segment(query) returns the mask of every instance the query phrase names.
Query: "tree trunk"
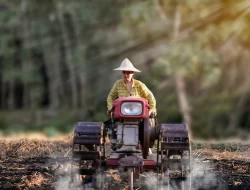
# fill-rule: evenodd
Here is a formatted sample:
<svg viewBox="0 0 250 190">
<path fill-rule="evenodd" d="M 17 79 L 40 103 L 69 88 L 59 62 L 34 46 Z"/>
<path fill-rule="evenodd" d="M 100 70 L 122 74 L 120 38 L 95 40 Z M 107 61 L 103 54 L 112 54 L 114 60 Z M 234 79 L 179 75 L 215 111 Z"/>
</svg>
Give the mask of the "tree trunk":
<svg viewBox="0 0 250 190">
<path fill-rule="evenodd" d="M 233 112 L 231 114 L 229 119 L 229 123 L 228 127 L 229 133 L 234 134 L 240 126 L 240 120 L 243 115 L 249 107 L 248 108 L 247 104 L 249 100 L 250 90 L 250 81 L 248 80 L 250 71 L 250 67 L 249 65 L 243 63 L 247 63 L 250 57 L 249 58 L 248 52 L 240 51 L 242 52 L 236 52 L 235 60 L 231 60 L 235 63 L 231 69 L 232 70 L 237 72 L 239 73 L 235 73 L 235 78 L 237 77 L 239 81 L 237 82 L 241 84 L 240 87 L 241 91 L 235 107 Z M 232 73 L 227 77 L 232 77 Z M 236 83 L 235 84 L 234 89 L 237 88 Z M 230 71 L 230 68 L 225 68 L 227 69 Z"/>
<path fill-rule="evenodd" d="M 236 105 L 235 109 L 231 115 L 230 118 L 228 129 L 229 131 L 235 133 L 237 129 L 239 124 L 240 118 L 244 112 L 245 110 L 244 108 L 247 102 L 249 97 L 249 93 L 245 92 L 239 97 L 239 98 Z"/>
<path fill-rule="evenodd" d="M 29 109 L 30 107 L 30 94 L 29 89 L 30 89 L 27 82 L 24 82 L 24 93 L 23 106 L 24 104 L 23 108 L 25 109 Z"/>
<path fill-rule="evenodd" d="M 71 93 L 69 77 L 70 75 L 66 61 L 65 54 L 65 50 L 62 39 L 58 42 L 59 44 L 59 50 L 60 58 L 59 56 L 60 68 L 61 76 L 63 80 L 62 79 L 63 96 L 62 96 L 64 100 L 64 106 L 67 108 L 71 108 L 72 102 Z"/>
<path fill-rule="evenodd" d="M 176 6 L 175 17 L 174 24 L 173 37 L 174 41 L 177 41 L 179 36 L 180 31 L 181 19 L 181 7 L 179 4 Z"/>
<path fill-rule="evenodd" d="M 51 49 L 47 47 L 47 44 L 43 44 L 41 39 L 40 43 L 43 48 L 44 62 L 44 70 L 45 70 L 48 77 L 47 80 L 48 87 L 49 96 L 50 108 L 55 110 L 59 109 L 60 105 L 59 98 L 58 94 L 59 94 L 58 88 L 64 88 L 61 86 L 59 86 L 57 79 L 58 76 L 56 76 L 57 74 L 55 62 L 51 62 L 53 56 L 51 54 Z M 43 33 L 42 35 L 41 33 L 39 38 L 42 39 Z"/>
<path fill-rule="evenodd" d="M 167 17 L 166 16 L 162 8 L 161 7 L 159 0 L 154 0 L 155 5 L 158 12 L 160 16 L 161 20 L 166 20 Z"/>
<path fill-rule="evenodd" d="M 19 32 L 16 37 L 14 39 L 14 46 L 15 52 L 13 58 L 14 56 L 14 68 L 16 73 L 18 73 L 13 79 L 14 81 L 14 107 L 15 109 L 19 109 L 23 107 L 23 81 L 22 77 L 19 73 L 20 72 L 23 66 L 22 59 L 23 41 L 21 38 Z"/>
<path fill-rule="evenodd" d="M 185 79 L 182 73 L 177 71 L 174 75 L 174 77 L 176 88 L 178 98 L 180 109 L 181 112 L 185 123 L 190 127 L 192 122 L 190 105 L 189 103 L 185 86 Z M 173 37 L 174 41 L 177 41 L 179 36 L 181 21 L 181 6 L 178 4 L 176 8 L 175 16 L 174 29 Z"/>
<path fill-rule="evenodd" d="M 1 56 L 0 58 L 0 110 L 3 109 L 3 82 L 2 77 L 3 73 L 2 75 L 3 66 L 2 68 Z"/>
<path fill-rule="evenodd" d="M 70 45 L 71 43 L 67 34 L 67 32 L 65 24 L 63 8 L 63 2 L 57 1 L 55 1 L 56 9 L 59 20 L 63 38 L 64 50 L 65 48 L 66 63 L 68 67 L 69 71 L 69 77 L 72 94 L 72 106 L 73 108 L 77 108 L 78 104 L 78 98 L 77 81 L 77 74 L 75 68 L 75 63 L 73 62 L 73 58 L 72 54 L 70 50 Z"/>
<path fill-rule="evenodd" d="M 80 23 L 78 23 L 77 15 L 73 12 L 71 12 L 73 25 L 75 29 L 76 37 L 76 49 L 78 60 L 78 66 L 82 65 L 81 66 L 78 70 L 78 72 L 84 71 L 83 70 L 85 67 L 86 69 L 86 61 L 84 56 L 85 52 L 85 49 L 81 48 L 84 45 L 82 44 L 81 43 L 81 30 Z M 81 108 L 87 107 L 88 101 L 88 97 L 86 93 L 88 90 L 86 75 L 85 74 L 77 73 L 79 77 L 79 104 Z"/>
<path fill-rule="evenodd" d="M 5 84 L 3 80 L 2 80 L 0 84 L 1 91 L 0 89 L 1 93 L 1 107 L 0 108 L 3 109 L 5 108 Z"/>
<path fill-rule="evenodd" d="M 14 98 L 15 98 L 14 89 L 15 83 L 13 79 L 11 80 L 10 80 L 8 84 L 9 84 L 9 90 L 8 95 L 9 93 L 8 100 L 8 107 L 7 105 L 8 109 L 13 110 L 14 108 L 14 101 L 15 103 Z"/>
<path fill-rule="evenodd" d="M 26 17 L 28 10 L 28 0 L 22 0 L 20 6 L 20 15 L 22 23 L 22 38 L 24 39 L 23 43 L 24 41 L 23 47 L 28 49 L 29 45 L 27 44 L 33 40 L 29 39 L 30 35 L 31 37 L 28 27 L 29 29 L 29 23 L 27 15 Z M 23 80 L 23 108 L 30 108 L 30 90 L 29 85 L 27 79 L 25 80 Z M 23 64 L 21 68 L 22 76 L 25 76 L 25 73 L 27 73 L 27 65 L 28 67 L 30 63 L 31 65 L 31 60 L 30 51 L 26 51 L 28 52 L 22 56 L 22 62 L 26 64 L 25 65 Z"/>
<path fill-rule="evenodd" d="M 40 53 L 42 54 L 36 55 L 38 56 L 36 60 L 39 68 L 38 70 L 41 76 L 41 95 L 41 99 L 40 104 L 42 107 L 46 107 L 50 105 L 50 101 L 49 96 L 50 93 L 49 88 L 49 81 L 48 70 L 46 69 L 46 65 L 44 57 L 44 52 Z M 62 86 L 60 86 L 60 87 L 58 91 L 62 94 L 61 90 L 62 88 Z M 59 78 L 59 80 L 61 79 L 60 74 L 58 77 L 57 75 L 55 76 Z M 53 63 L 56 63 L 56 59 L 55 62 Z M 59 82 L 60 85 L 62 84 Z"/>
<path fill-rule="evenodd" d="M 182 114 L 184 121 L 188 126 L 190 126 L 192 122 L 191 113 L 191 109 L 189 103 L 185 86 L 185 80 L 182 74 L 176 73 L 175 73 L 174 77 L 176 88 L 178 99 L 179 104 L 180 106 L 180 110 Z"/>
<path fill-rule="evenodd" d="M 182 73 L 177 71 L 178 72 L 174 73 L 174 78 L 177 96 L 178 98 L 178 102 L 180 107 L 180 111 L 183 117 L 185 123 L 189 126 L 191 126 L 192 121 L 190 104 L 189 103 L 187 94 L 185 86 L 185 79 Z M 179 35 L 180 31 L 181 19 L 181 6 L 178 4 L 176 7 L 174 24 L 173 37 L 173 41 L 177 42 Z M 161 7 L 158 0 L 154 0 L 156 6 L 160 16 L 162 20 L 166 20 L 166 15 L 165 17 L 164 12 Z"/>
<path fill-rule="evenodd" d="M 2 105 L 3 109 L 7 109 L 7 101 L 6 101 L 8 96 L 7 92 L 8 94 L 7 89 L 7 82 L 3 80 L 2 89 Z"/>
</svg>

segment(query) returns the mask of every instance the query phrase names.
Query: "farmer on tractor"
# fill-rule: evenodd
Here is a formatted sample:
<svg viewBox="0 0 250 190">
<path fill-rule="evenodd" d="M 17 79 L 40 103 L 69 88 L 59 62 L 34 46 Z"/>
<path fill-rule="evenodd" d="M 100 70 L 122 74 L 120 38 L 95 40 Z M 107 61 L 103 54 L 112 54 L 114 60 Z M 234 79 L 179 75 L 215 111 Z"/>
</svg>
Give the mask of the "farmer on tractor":
<svg viewBox="0 0 250 190">
<path fill-rule="evenodd" d="M 171 176 L 169 171 L 174 171 L 179 170 L 181 178 L 185 178 L 191 169 L 191 147 L 189 141 L 188 125 L 184 124 L 168 124 L 164 123 L 158 124 L 156 116 L 156 101 L 151 91 L 143 83 L 138 80 L 133 79 L 134 72 L 141 72 L 134 67 L 132 63 L 126 58 L 116 70 L 122 71 L 122 79 L 116 81 L 107 98 L 107 105 L 110 116 L 109 120 L 102 122 L 86 121 L 77 123 L 75 127 L 73 141 L 72 156 L 78 163 L 79 171 L 80 175 L 89 176 L 93 179 L 91 183 L 102 186 L 103 182 L 95 183 L 99 178 L 102 182 L 100 175 L 102 164 L 110 168 L 119 168 L 119 171 L 128 173 L 128 179 L 129 189 L 134 189 L 134 184 L 137 189 L 140 179 L 140 173 L 150 170 L 157 170 L 162 184 L 165 180 L 169 182 Z M 111 150 L 106 158 L 105 154 L 105 145 L 109 145 Z M 72 172 L 72 178 L 76 174 L 77 178 L 80 179 L 77 173 Z M 106 140 L 105 136 L 109 138 L 109 143 L 106 144 Z M 84 144 L 84 149 L 81 148 Z M 153 146 L 156 145 L 156 150 Z M 155 143 L 157 140 L 157 145 Z"/>
<path fill-rule="evenodd" d="M 114 101 L 118 98 L 122 97 L 126 97 L 130 96 L 139 97 L 145 98 L 148 102 L 150 107 L 149 114 L 149 116 L 155 116 L 156 114 L 156 101 L 154 96 L 152 92 L 148 89 L 146 85 L 140 81 L 133 78 L 134 73 L 137 72 L 141 72 L 141 71 L 135 68 L 128 58 L 127 58 L 125 59 L 124 59 L 119 67 L 113 70 L 123 71 L 122 72 L 122 79 L 120 79 L 116 81 L 108 95 L 107 100 L 107 112 L 109 115 L 112 111 L 112 105 Z"/>
</svg>

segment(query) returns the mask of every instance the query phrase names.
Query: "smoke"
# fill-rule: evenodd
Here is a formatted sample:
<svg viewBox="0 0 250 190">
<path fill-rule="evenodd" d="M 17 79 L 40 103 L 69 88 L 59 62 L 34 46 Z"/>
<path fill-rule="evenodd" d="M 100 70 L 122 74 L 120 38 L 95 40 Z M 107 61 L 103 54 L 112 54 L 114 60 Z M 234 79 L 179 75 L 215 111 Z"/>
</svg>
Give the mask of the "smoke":
<svg viewBox="0 0 250 190">
<path fill-rule="evenodd" d="M 63 177 L 59 177 L 55 185 L 55 189 L 58 190 L 70 190 L 71 188 L 71 177 L 69 176 L 65 176 Z"/>
<path fill-rule="evenodd" d="M 76 190 L 80 189 L 79 190 L 85 189 L 83 190 L 94 190 L 101 187 L 101 185 L 104 189 L 106 187 L 110 180 L 110 176 L 109 175 L 105 175 L 101 172 L 102 173 L 97 173 L 92 179 L 92 183 L 91 181 L 83 184 L 82 179 L 80 179 L 80 175 L 76 173 L 74 173 L 71 177 L 71 173 L 69 172 L 67 172 L 67 176 L 64 171 L 57 171 L 56 175 L 57 180 L 55 184 L 55 190 L 72 190 L 72 189 Z"/>
<path fill-rule="evenodd" d="M 212 169 L 212 166 L 209 161 L 196 160 L 192 165 L 191 178 L 191 189 L 215 189 L 213 188 L 218 189 L 219 187 L 219 183 L 218 179 L 216 175 Z"/>
<path fill-rule="evenodd" d="M 55 158 L 52 154 L 46 162 L 46 165 L 48 165 L 50 170 L 53 171 L 53 175 L 55 178 L 55 182 L 53 185 L 55 188 L 55 190 L 69 190 L 74 189 L 76 188 L 72 188 L 71 168 L 71 158 L 69 157 L 59 157 Z"/>
<path fill-rule="evenodd" d="M 157 174 L 153 172 L 144 172 L 140 177 L 139 184 L 140 182 L 140 189 L 151 190 L 158 190 L 162 189 L 173 190 L 200 190 L 204 189 L 209 190 L 222 190 L 227 189 L 226 184 L 223 184 L 222 178 L 215 173 L 213 164 L 208 161 L 201 160 L 197 159 L 193 159 L 191 164 L 192 168 L 191 172 L 188 176 L 186 180 L 182 180 L 172 179 L 168 182 L 169 181 L 161 181 L 157 179 Z M 55 175 L 57 180 L 55 184 L 55 189 L 58 190 L 84 189 L 91 190 L 96 188 L 90 182 L 83 187 L 78 174 L 78 179 L 77 179 L 77 174 L 74 174 L 72 179 L 70 169 L 71 169 L 70 164 L 58 164 L 52 163 L 57 169 Z M 118 170 L 110 170 L 103 172 L 97 172 L 97 174 L 93 180 L 96 187 L 100 187 L 101 186 L 105 189 L 110 189 L 111 184 L 113 189 L 124 189 L 125 184 L 122 179 L 124 172 L 120 173 L 118 168 Z"/>
<path fill-rule="evenodd" d="M 147 190 L 158 190 L 162 189 L 173 190 L 199 190 L 203 189 L 210 190 L 208 189 L 214 190 L 227 189 L 225 185 L 220 182 L 218 176 L 214 172 L 212 166 L 209 161 L 195 160 L 192 164 L 192 169 L 190 175 L 185 179 L 187 180 L 180 180 L 173 178 L 169 181 L 166 180 L 160 181 L 157 180 L 157 176 L 153 173 L 148 173 L 145 175 L 143 175 L 144 178 L 142 182 L 141 188 Z"/>
<path fill-rule="evenodd" d="M 158 184 L 157 176 L 153 173 L 148 173 L 144 175 L 141 175 L 142 180 L 141 189 L 150 190 L 156 190 L 158 189 L 157 182 Z"/>
<path fill-rule="evenodd" d="M 209 161 L 195 160 L 192 164 L 192 168 L 191 175 L 188 176 L 186 180 L 181 180 L 171 179 L 169 182 L 157 180 L 157 174 L 152 172 L 147 172 L 143 173 L 140 177 L 140 189 L 151 190 L 158 190 L 162 189 L 173 190 L 185 190 L 216 189 L 226 189 L 219 181 L 216 174 L 212 171 L 212 166 Z M 90 190 L 95 189 L 90 182 L 83 187 L 82 188 L 80 180 L 76 180 L 76 175 L 74 175 L 73 182 L 71 177 L 70 172 L 65 173 L 66 168 L 60 169 L 62 170 L 57 170 L 56 174 L 57 180 L 55 184 L 55 189 L 58 190 L 84 189 Z M 115 179 L 116 173 L 112 173 L 112 176 L 106 173 L 101 172 L 96 175 L 94 179 L 96 187 L 102 187 L 107 189 L 110 184 L 114 184 L 114 179 L 117 183 L 121 183 L 120 179 Z M 117 174 L 119 173 L 117 170 Z"/>
</svg>

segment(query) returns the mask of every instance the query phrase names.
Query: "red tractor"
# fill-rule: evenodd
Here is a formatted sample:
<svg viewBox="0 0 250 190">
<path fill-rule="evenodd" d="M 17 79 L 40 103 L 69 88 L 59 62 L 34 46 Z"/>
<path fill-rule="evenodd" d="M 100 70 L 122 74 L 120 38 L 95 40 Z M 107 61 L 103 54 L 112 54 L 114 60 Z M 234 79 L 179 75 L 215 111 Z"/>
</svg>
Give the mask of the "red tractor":
<svg viewBox="0 0 250 190">
<path fill-rule="evenodd" d="M 160 188 L 165 181 L 169 182 L 174 177 L 181 179 L 188 178 L 191 169 L 190 160 L 191 148 L 188 127 L 186 124 L 158 124 L 156 118 L 150 118 L 149 114 L 149 104 L 144 98 L 128 97 L 123 97 L 116 100 L 113 104 L 113 113 L 109 122 L 78 122 L 75 128 L 74 132 L 72 156 L 74 163 L 78 161 L 78 178 L 82 175 L 87 176 L 91 176 L 92 182 L 98 188 L 102 189 L 103 183 L 96 183 L 96 177 L 97 173 L 103 172 L 104 168 L 118 168 L 123 172 L 128 172 L 128 181 L 130 189 L 140 186 L 140 174 L 144 173 L 151 169 L 157 172 L 157 187 Z M 111 145 L 111 151 L 107 157 L 105 154 L 105 144 Z M 174 176 L 170 171 L 178 171 L 178 175 Z M 105 139 L 108 135 L 110 142 L 106 144 Z"/>
</svg>

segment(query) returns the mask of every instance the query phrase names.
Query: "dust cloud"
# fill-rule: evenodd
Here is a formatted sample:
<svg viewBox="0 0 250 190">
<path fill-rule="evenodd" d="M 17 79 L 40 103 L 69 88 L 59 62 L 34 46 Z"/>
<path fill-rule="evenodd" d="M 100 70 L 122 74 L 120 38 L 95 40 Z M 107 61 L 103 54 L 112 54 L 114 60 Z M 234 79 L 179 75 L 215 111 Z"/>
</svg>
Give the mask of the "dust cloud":
<svg viewBox="0 0 250 190">
<path fill-rule="evenodd" d="M 198 190 L 203 189 L 210 190 L 222 190 L 227 189 L 219 179 L 212 166 L 209 161 L 199 160 L 192 160 L 192 168 L 191 173 L 186 180 L 180 180 L 172 179 L 168 182 L 164 181 L 164 182 L 157 180 L 157 174 L 153 172 L 147 172 L 143 173 L 140 177 L 140 189 L 151 190 L 181 190 Z M 72 183 L 71 175 L 67 175 L 58 171 L 57 175 L 57 180 L 55 184 L 55 189 L 58 190 L 83 189 L 90 190 L 96 189 L 89 184 L 82 187 L 79 180 L 74 180 L 74 183 Z M 109 189 L 111 184 L 119 184 L 121 185 L 116 187 L 124 188 L 124 184 L 120 181 L 114 181 L 114 174 L 110 175 L 106 173 L 98 173 L 95 178 L 96 186 L 101 186 L 105 189 Z M 120 188 L 116 188 L 117 190 Z"/>
<path fill-rule="evenodd" d="M 58 190 L 70 190 L 71 188 L 71 178 L 70 176 L 66 176 L 64 177 L 60 177 L 58 178 L 56 183 L 55 185 L 55 189 Z"/>
<path fill-rule="evenodd" d="M 211 189 L 222 190 L 226 189 L 226 186 L 224 185 L 219 181 L 217 176 L 212 169 L 211 165 L 208 161 L 196 160 L 192 163 L 192 170 L 190 176 L 189 174 L 186 180 L 178 180 L 172 177 L 170 181 L 157 181 L 157 175 L 150 173 L 143 177 L 145 177 L 145 178 L 142 183 L 141 188 L 147 190 L 166 190 L 197 190 L 204 189 L 208 190 Z"/>
</svg>

